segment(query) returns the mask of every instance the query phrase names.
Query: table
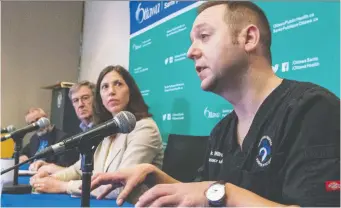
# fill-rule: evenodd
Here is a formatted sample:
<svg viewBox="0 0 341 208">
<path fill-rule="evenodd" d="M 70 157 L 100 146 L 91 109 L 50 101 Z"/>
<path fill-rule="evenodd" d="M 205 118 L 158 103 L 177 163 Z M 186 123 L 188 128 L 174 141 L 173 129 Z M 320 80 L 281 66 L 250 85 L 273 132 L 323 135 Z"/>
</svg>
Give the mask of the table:
<svg viewBox="0 0 341 208">
<path fill-rule="evenodd" d="M 49 194 L 43 193 L 45 194 L 1 194 L 1 207 L 81 207 L 81 197 L 72 197 L 67 194 Z M 118 207 L 115 200 L 107 200 L 109 199 L 98 200 L 95 198 L 90 198 L 90 206 L 95 207 Z M 29 180 L 30 176 L 19 176 L 18 181 L 19 184 L 29 184 Z M 133 207 L 133 205 L 129 203 L 124 203 L 121 207 Z M 27 169 L 29 166 L 24 166 L 20 169 Z"/>
<path fill-rule="evenodd" d="M 80 207 L 81 203 L 81 198 L 74 198 L 69 195 L 65 194 L 2 194 L 1 199 L 1 207 Z M 94 198 L 90 200 L 90 207 L 118 207 L 115 200 L 97 200 Z M 132 207 L 134 206 L 128 203 L 125 203 L 121 206 L 126 207 Z"/>
</svg>

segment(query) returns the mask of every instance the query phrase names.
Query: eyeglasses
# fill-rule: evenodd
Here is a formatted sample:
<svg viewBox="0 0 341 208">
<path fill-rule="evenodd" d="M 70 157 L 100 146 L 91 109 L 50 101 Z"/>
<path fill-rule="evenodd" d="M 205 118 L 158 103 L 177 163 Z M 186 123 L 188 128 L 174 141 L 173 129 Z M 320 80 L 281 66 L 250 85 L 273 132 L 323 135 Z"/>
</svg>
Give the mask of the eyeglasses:
<svg viewBox="0 0 341 208">
<path fill-rule="evenodd" d="M 80 100 L 84 103 L 89 103 L 90 101 L 91 96 L 89 95 L 84 95 L 79 98 L 74 98 L 73 97 L 72 102 L 74 105 L 79 103 L 79 99 Z"/>
</svg>

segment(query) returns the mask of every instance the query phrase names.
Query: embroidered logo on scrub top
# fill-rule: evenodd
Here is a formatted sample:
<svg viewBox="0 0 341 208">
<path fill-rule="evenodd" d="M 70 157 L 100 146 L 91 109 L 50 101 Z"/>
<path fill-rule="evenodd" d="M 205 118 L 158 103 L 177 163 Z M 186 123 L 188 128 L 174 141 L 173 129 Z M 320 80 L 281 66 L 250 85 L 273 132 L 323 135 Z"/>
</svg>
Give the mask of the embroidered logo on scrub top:
<svg viewBox="0 0 341 208">
<path fill-rule="evenodd" d="M 257 164 L 261 167 L 264 167 L 270 164 L 271 160 L 272 143 L 271 138 L 267 136 L 263 136 L 260 141 L 258 145 L 258 154 L 256 158 L 256 160 Z"/>
</svg>

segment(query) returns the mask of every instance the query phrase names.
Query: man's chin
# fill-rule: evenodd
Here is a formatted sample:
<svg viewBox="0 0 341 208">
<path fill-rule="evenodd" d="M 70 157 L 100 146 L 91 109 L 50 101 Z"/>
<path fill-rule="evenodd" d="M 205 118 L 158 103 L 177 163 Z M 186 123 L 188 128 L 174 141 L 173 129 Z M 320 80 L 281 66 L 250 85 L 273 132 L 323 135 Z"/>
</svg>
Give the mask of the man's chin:
<svg viewBox="0 0 341 208">
<path fill-rule="evenodd" d="M 79 118 L 82 119 L 88 119 L 90 116 L 87 114 L 81 114 Z"/>
<path fill-rule="evenodd" d="M 37 136 L 40 137 L 45 135 L 49 132 L 46 130 L 42 131 L 38 131 L 37 133 Z"/>
<path fill-rule="evenodd" d="M 201 86 L 201 88 L 202 90 L 207 92 L 211 92 L 212 90 L 210 87 L 206 86 Z"/>
<path fill-rule="evenodd" d="M 214 92 L 216 88 L 217 85 L 215 81 L 213 80 L 203 80 L 201 83 L 201 89 L 204 91 L 210 92 Z"/>
</svg>

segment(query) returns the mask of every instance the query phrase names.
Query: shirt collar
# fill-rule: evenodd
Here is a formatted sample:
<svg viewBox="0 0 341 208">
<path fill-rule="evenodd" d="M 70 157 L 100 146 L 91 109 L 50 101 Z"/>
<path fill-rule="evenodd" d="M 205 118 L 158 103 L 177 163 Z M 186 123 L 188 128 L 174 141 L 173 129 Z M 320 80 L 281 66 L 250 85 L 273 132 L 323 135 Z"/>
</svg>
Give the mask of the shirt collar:
<svg viewBox="0 0 341 208">
<path fill-rule="evenodd" d="M 90 122 L 88 125 L 82 122 L 81 122 L 79 126 L 82 130 L 84 132 L 91 128 L 93 126 L 93 122 Z"/>
</svg>

